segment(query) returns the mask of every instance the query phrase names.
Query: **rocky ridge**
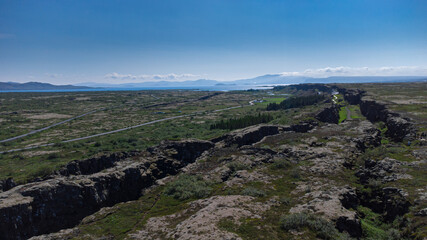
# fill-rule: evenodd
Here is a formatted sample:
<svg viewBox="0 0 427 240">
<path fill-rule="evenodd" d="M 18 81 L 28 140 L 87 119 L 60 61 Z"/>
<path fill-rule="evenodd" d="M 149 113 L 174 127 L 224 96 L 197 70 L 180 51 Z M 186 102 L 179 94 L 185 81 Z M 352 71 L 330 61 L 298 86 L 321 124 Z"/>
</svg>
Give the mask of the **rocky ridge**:
<svg viewBox="0 0 427 240">
<path fill-rule="evenodd" d="M 26 239 L 32 236 L 57 231 L 61 229 L 75 226 L 84 217 L 97 211 L 102 207 L 111 206 L 117 203 L 137 199 L 141 194 L 141 190 L 154 184 L 156 180 L 171 174 L 176 174 L 179 169 L 192 162 L 203 152 L 214 146 L 210 141 L 188 140 L 182 142 L 172 143 L 165 143 L 157 149 L 153 149 L 157 154 L 144 156 L 140 159 L 116 161 L 113 167 L 107 168 L 102 167 L 103 171 L 87 175 L 58 176 L 41 182 L 36 182 L 18 186 L 8 191 L 0 193 L 0 230 L 2 239 Z M 99 158 L 98 162 L 93 159 L 86 160 L 81 162 L 73 162 L 60 172 L 70 175 L 69 169 L 77 169 L 76 166 L 84 166 L 104 162 L 117 154 Z M 107 165 L 112 161 L 106 161 Z M 134 157 L 138 156 L 135 152 Z M 86 168 L 82 167 L 80 171 Z M 169 150 L 164 152 L 161 150 Z"/>
<path fill-rule="evenodd" d="M 74 226 L 84 217 L 95 212 L 103 207 L 111 206 L 119 202 L 137 199 L 143 190 L 167 176 L 176 174 L 181 171 L 190 174 L 203 174 L 207 181 L 222 182 L 225 189 L 238 187 L 256 181 L 270 186 L 275 179 L 267 173 L 268 166 L 284 159 L 291 164 L 305 162 L 297 167 L 298 173 L 303 175 L 308 179 L 295 183 L 295 189 L 291 194 L 297 200 L 289 210 L 289 214 L 302 212 L 317 214 L 333 223 L 338 230 L 356 238 L 362 237 L 361 216 L 354 210 L 359 206 L 365 206 L 383 215 L 388 222 L 408 212 L 411 203 L 407 199 L 408 193 L 399 188 L 389 187 L 375 189 L 371 192 L 358 191 L 345 183 L 332 180 L 350 168 L 349 159 L 355 159 L 367 149 L 381 145 L 381 134 L 370 121 L 358 121 L 339 124 L 323 124 L 319 126 L 314 122 L 305 122 L 292 126 L 270 125 L 261 125 L 235 131 L 210 141 L 191 140 L 176 142 L 165 142 L 142 153 L 118 154 L 80 161 L 72 162 L 51 179 L 41 182 L 22 185 L 0 194 L 0 215 L 5 216 L 1 221 L 0 233 L 6 233 L 4 239 L 21 239 Z M 160 217 L 150 218 L 144 227 L 128 235 L 129 239 L 161 239 L 165 237 L 176 239 L 195 239 L 208 236 L 213 239 L 240 239 L 239 236 L 218 227 L 218 222 L 225 218 L 239 225 L 242 219 L 263 219 L 266 211 L 273 207 L 281 204 L 276 197 L 270 197 L 262 203 L 256 202 L 254 197 L 236 194 L 228 196 L 215 196 L 190 202 L 188 208 L 176 213 Z M 372 179 L 387 182 L 412 177 L 401 169 L 408 164 L 392 159 L 385 159 L 379 162 L 366 160 L 363 167 L 355 172 L 361 184 L 368 184 Z M 366 108 L 362 112 L 371 122 L 387 120 L 401 117 L 391 112 L 384 119 L 375 111 L 388 111 L 385 106 L 377 102 L 373 103 L 362 96 L 363 92 L 355 90 L 347 90 L 344 94 L 345 98 Z M 65 239 L 79 234 L 79 227 L 52 234 L 39 236 L 33 239 Z M 393 140 L 413 138 L 413 125 L 402 131 L 394 131 L 394 134 L 403 134 Z M 290 138 L 294 135 L 303 141 L 287 144 L 277 144 L 284 138 Z M 220 156 L 216 165 L 208 166 L 207 162 L 216 156 Z M 279 146 L 275 148 L 266 148 L 271 142 Z M 231 162 L 242 168 L 231 167 Z M 181 224 L 172 224 L 179 219 Z M 324 123 L 329 120 L 320 118 Z M 420 209 L 420 216 L 425 213 Z"/>
</svg>

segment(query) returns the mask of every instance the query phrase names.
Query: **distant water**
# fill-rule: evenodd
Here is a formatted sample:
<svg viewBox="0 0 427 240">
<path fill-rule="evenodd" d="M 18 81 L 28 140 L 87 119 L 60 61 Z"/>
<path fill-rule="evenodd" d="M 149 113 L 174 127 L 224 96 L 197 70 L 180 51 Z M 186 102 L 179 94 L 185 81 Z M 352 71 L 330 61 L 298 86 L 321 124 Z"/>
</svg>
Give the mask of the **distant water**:
<svg viewBox="0 0 427 240">
<path fill-rule="evenodd" d="M 273 87 L 264 85 L 260 86 L 250 85 L 219 85 L 215 86 L 205 86 L 183 87 L 152 87 L 130 88 L 103 88 L 81 89 L 63 89 L 41 90 L 0 90 L 0 93 L 17 92 L 88 92 L 109 91 L 130 91 L 153 90 L 183 90 L 206 91 L 229 91 L 238 90 L 261 89 L 272 89 Z"/>
</svg>

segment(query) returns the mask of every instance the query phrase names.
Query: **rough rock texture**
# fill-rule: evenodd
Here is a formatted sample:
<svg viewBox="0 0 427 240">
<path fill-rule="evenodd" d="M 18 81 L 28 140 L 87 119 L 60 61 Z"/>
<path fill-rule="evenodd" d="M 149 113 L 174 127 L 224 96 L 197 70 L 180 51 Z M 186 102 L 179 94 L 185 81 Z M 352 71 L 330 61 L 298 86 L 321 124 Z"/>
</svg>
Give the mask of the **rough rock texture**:
<svg viewBox="0 0 427 240">
<path fill-rule="evenodd" d="M 266 136 L 277 134 L 284 129 L 280 126 L 270 125 L 258 125 L 234 131 L 228 134 L 223 135 L 222 137 L 211 140 L 214 142 L 222 142 L 225 146 L 229 146 L 233 144 L 237 144 L 238 146 L 249 145 L 255 143 L 259 141 Z"/>
<path fill-rule="evenodd" d="M 403 117 L 399 114 L 389 110 L 386 106 L 387 105 L 385 102 L 377 101 L 369 97 L 365 96 L 365 92 L 357 89 L 353 89 L 337 88 L 343 95 L 345 100 L 354 105 L 359 105 L 361 112 L 366 118 L 372 122 L 382 121 L 386 124 L 388 131 L 385 133 L 395 141 L 400 141 L 405 140 L 412 141 L 416 136 L 416 129 L 412 121 L 412 120 Z"/>
<path fill-rule="evenodd" d="M 373 189 L 372 192 L 359 192 L 357 193 L 359 197 L 361 205 L 366 206 L 370 208 L 375 212 L 383 214 L 385 220 L 390 222 L 394 220 L 398 216 L 403 215 L 409 211 L 410 203 L 406 198 L 408 195 L 406 192 L 400 189 L 392 187 L 387 187 L 380 189 Z"/>
<path fill-rule="evenodd" d="M 425 209 L 422 209 L 414 214 L 417 216 L 425 216 L 423 217 L 427 216 L 427 208 L 423 208 Z"/>
<path fill-rule="evenodd" d="M 72 228 L 70 229 L 64 229 L 56 233 L 47 234 L 38 236 L 31 237 L 29 240 L 66 240 L 73 239 L 80 231 L 76 228 Z"/>
<path fill-rule="evenodd" d="M 410 141 L 414 140 L 416 135 L 416 129 L 411 120 L 407 118 L 397 117 L 388 117 L 386 121 L 387 130 L 386 134 L 391 138 L 396 141 L 401 141 L 405 140 Z"/>
<path fill-rule="evenodd" d="M 347 232 L 353 237 L 361 237 L 362 231 L 360 221 L 356 213 L 345 208 L 347 206 L 357 205 L 357 200 L 353 198 L 355 190 L 348 187 L 340 188 L 336 187 L 332 187 L 326 190 L 319 190 L 306 193 L 302 198 L 313 199 L 306 203 L 294 206 L 290 209 L 289 213 L 312 212 L 310 213 L 320 214 L 331 221 L 335 222 L 337 229 L 342 232 L 343 231 Z"/>
<path fill-rule="evenodd" d="M 413 178 L 408 174 L 404 174 L 404 169 L 400 167 L 407 165 L 408 164 L 389 158 L 385 158 L 380 161 L 376 161 L 369 159 L 365 161 L 365 166 L 357 171 L 356 174 L 362 184 L 368 184 L 371 179 L 378 180 L 382 181 L 383 183 L 388 182 L 395 181 L 401 179 L 409 179 Z"/>
<path fill-rule="evenodd" d="M 359 104 L 361 99 L 365 93 L 365 91 L 357 89 L 349 89 L 339 88 L 338 91 L 342 93 L 345 100 L 351 104 L 351 105 L 355 105 Z"/>
<path fill-rule="evenodd" d="M 219 239 L 234 240 L 241 239 L 236 234 L 219 229 L 217 224 L 222 219 L 227 219 L 239 224 L 239 219 L 244 218 L 262 218 L 259 214 L 269 209 L 269 204 L 257 202 L 253 202 L 254 198 L 249 196 L 231 195 L 233 196 L 215 196 L 210 198 L 198 200 L 191 202 L 189 208 L 179 213 L 161 217 L 150 218 L 141 231 L 131 235 L 131 239 L 173 239 L 186 240 Z M 180 218 L 183 216 L 188 216 L 176 225 L 172 224 L 174 219 Z"/>
<path fill-rule="evenodd" d="M 125 160 L 127 158 L 134 156 L 138 154 L 137 152 L 121 152 L 117 153 L 113 153 L 99 156 L 87 159 L 81 160 L 76 160 L 69 163 L 55 173 L 64 176 L 75 175 L 86 175 L 96 173 L 108 168 L 114 167 L 116 162 Z"/>
<path fill-rule="evenodd" d="M 414 125 L 410 119 L 401 117 L 399 114 L 391 111 L 386 108 L 386 104 L 384 103 L 367 98 L 363 98 L 360 102 L 360 106 L 361 112 L 367 119 L 373 122 L 380 121 L 384 121 L 387 127 L 387 132 L 385 133 L 395 141 L 409 140 L 413 140 L 416 135 L 416 129 Z"/>
<path fill-rule="evenodd" d="M 339 109 L 337 105 L 333 105 L 330 107 L 328 107 L 319 112 L 316 116 L 316 119 L 323 122 L 339 124 Z"/>
<path fill-rule="evenodd" d="M 162 156 L 170 157 L 174 159 L 181 160 L 192 159 L 193 161 L 198 157 L 205 151 L 209 149 L 214 147 L 213 143 L 209 141 L 205 141 L 193 139 L 182 141 L 176 142 L 168 141 L 164 141 L 158 146 L 149 148 L 146 150 L 155 156 Z"/>
<path fill-rule="evenodd" d="M 80 175 L 67 177 L 63 176 L 41 182 L 32 183 L 19 186 L 9 191 L 0 193 L 0 232 L 2 239 L 25 239 L 35 235 L 53 232 L 76 225 L 81 219 L 105 206 L 110 206 L 116 203 L 135 199 L 140 196 L 141 190 L 152 185 L 158 179 L 171 174 L 175 174 L 183 167 L 190 163 L 194 162 L 201 153 L 214 145 L 210 142 L 206 141 L 189 140 L 173 143 L 168 143 L 151 149 L 155 154 L 152 159 L 141 159 L 135 162 L 125 161 L 118 162 L 115 167 L 106 169 L 104 171 L 89 175 Z"/>
<path fill-rule="evenodd" d="M 13 188 L 13 187 L 17 186 L 17 185 L 12 178 L 8 178 L 4 180 L 0 180 L 0 192 L 6 191 Z"/>
<path fill-rule="evenodd" d="M 354 138 L 353 140 L 356 144 L 358 149 L 364 152 L 367 148 L 372 147 L 376 147 L 381 145 L 381 131 L 376 128 L 373 124 L 368 121 L 362 121 L 357 128 L 360 137 Z"/>
<path fill-rule="evenodd" d="M 406 198 L 408 195 L 406 192 L 401 189 L 400 189 L 393 187 L 387 187 L 382 189 L 383 193 L 384 210 L 385 214 L 385 219 L 389 221 L 393 221 L 397 216 L 399 216 L 403 215 L 409 211 L 410 203 Z"/>
<path fill-rule="evenodd" d="M 224 135 L 218 138 L 211 140 L 220 146 L 225 147 L 233 145 L 237 145 L 238 147 L 246 145 L 250 145 L 256 143 L 260 141 L 265 137 L 278 134 L 280 133 L 293 131 L 296 132 L 306 132 L 314 128 L 318 124 L 313 121 L 304 121 L 294 125 L 289 126 L 275 125 L 258 125 L 249 127 L 242 129 L 236 130 L 230 133 Z"/>
</svg>

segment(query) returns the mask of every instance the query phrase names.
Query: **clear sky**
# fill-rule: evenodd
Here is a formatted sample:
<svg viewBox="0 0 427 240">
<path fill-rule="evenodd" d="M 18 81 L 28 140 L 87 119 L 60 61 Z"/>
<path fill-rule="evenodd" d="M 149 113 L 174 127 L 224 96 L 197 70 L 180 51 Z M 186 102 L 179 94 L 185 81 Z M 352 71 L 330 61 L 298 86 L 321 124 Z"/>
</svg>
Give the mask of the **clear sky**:
<svg viewBox="0 0 427 240">
<path fill-rule="evenodd" d="M 139 82 L 163 79 L 178 80 L 206 78 L 206 79 L 225 80 L 248 78 L 266 74 L 281 73 L 292 75 L 315 75 L 319 72 L 331 75 L 342 73 L 353 75 L 427 75 L 427 0 L 338 0 L 334 1 L 322 0 L 311 1 L 295 0 L 142 0 L 135 1 L 88 0 L 46 0 L 40 1 L 0 0 L 0 81 L 15 81 L 19 82 L 36 81 L 55 83 L 101 82 Z"/>
</svg>

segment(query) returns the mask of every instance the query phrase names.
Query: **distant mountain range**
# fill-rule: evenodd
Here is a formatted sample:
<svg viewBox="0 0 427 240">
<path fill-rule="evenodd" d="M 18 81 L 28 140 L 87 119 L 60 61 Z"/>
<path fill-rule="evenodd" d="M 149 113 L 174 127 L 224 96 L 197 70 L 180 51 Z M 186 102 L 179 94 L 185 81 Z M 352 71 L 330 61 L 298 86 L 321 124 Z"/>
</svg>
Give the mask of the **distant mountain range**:
<svg viewBox="0 0 427 240">
<path fill-rule="evenodd" d="M 346 76 L 341 77 L 337 76 L 322 78 L 317 78 L 297 76 L 285 76 L 278 74 L 270 74 L 253 78 L 230 81 L 220 81 L 204 79 L 176 82 L 178 81 L 163 81 L 153 82 L 131 83 L 120 84 L 98 83 L 91 82 L 79 83 L 78 86 L 72 85 L 54 85 L 46 83 L 34 82 L 23 83 L 7 82 L 0 82 L 0 90 L 56 90 L 79 89 L 104 88 L 124 88 L 128 89 L 133 88 L 202 88 L 215 87 L 219 88 L 223 87 L 244 86 L 266 86 L 292 84 L 313 83 L 360 83 L 383 82 L 400 82 L 423 81 L 427 81 L 427 77 L 421 76 Z"/>
<path fill-rule="evenodd" d="M 0 90 L 57 90 L 78 89 L 89 89 L 92 87 L 83 86 L 63 85 L 53 85 L 48 83 L 32 82 L 23 83 L 9 82 L 0 82 Z"/>
</svg>

